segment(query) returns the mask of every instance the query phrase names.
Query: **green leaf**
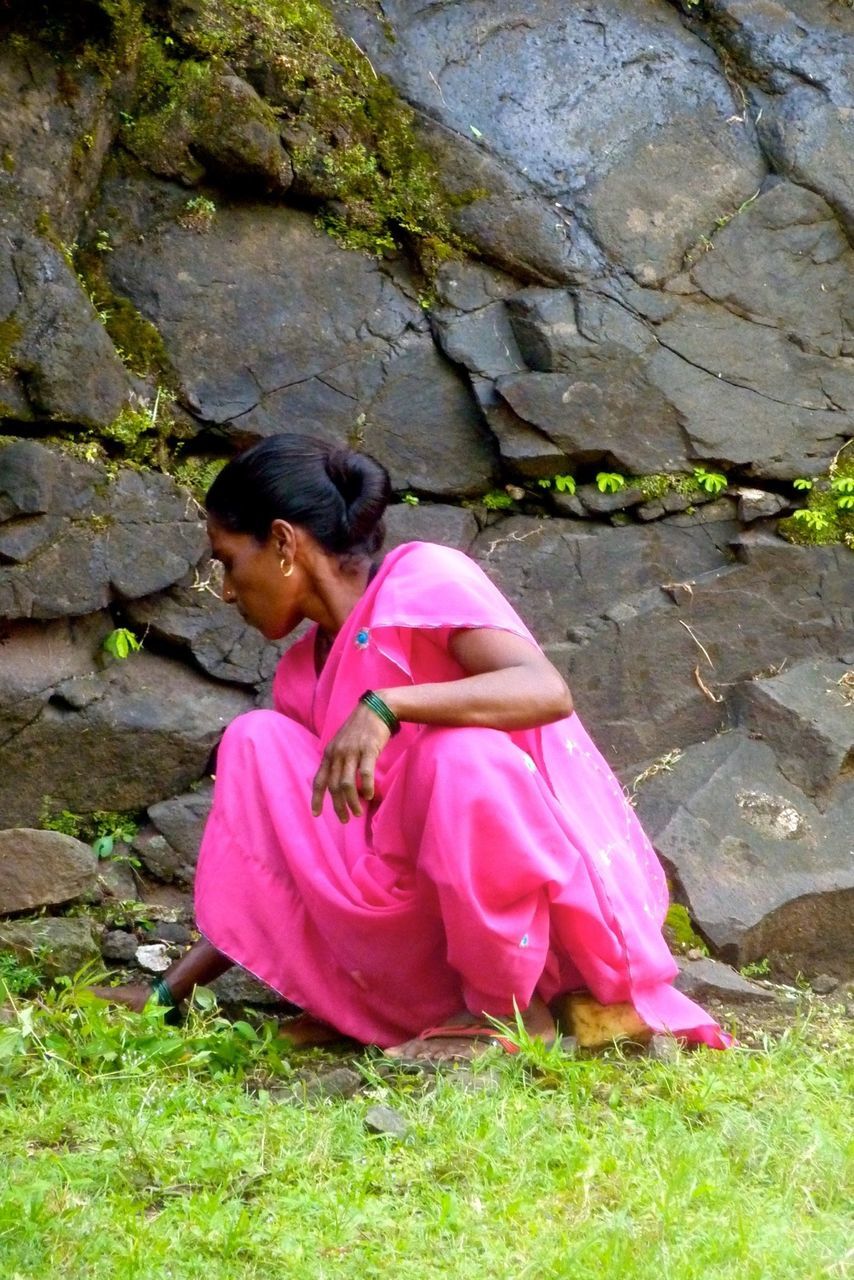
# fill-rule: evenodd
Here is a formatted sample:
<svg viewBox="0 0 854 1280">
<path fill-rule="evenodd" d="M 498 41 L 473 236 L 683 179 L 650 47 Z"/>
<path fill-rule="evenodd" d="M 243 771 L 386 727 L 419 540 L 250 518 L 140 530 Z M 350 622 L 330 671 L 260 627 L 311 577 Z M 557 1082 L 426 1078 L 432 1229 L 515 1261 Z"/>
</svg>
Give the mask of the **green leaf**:
<svg viewBox="0 0 854 1280">
<path fill-rule="evenodd" d="M 831 488 L 835 493 L 839 493 L 845 495 L 854 495 L 854 477 L 848 476 L 840 476 L 834 478 L 831 482 Z"/>
<path fill-rule="evenodd" d="M 794 489 L 803 490 L 810 490 L 813 486 L 813 480 L 806 478 L 797 478 L 792 481 Z"/>
<path fill-rule="evenodd" d="M 572 494 L 576 493 L 576 482 L 573 476 L 569 475 L 555 475 L 554 480 L 556 489 L 560 492 Z"/>
<path fill-rule="evenodd" d="M 600 492 L 605 493 L 616 493 L 625 487 L 626 482 L 625 477 L 618 473 L 611 473 L 601 472 L 596 475 L 596 483 Z"/>
<path fill-rule="evenodd" d="M 97 858 L 102 859 L 107 858 L 112 854 L 115 841 L 115 837 L 111 834 L 106 834 L 97 838 L 92 844 L 92 848 Z"/>
<path fill-rule="evenodd" d="M 854 510 L 854 492 L 850 493 L 845 493 L 836 499 L 836 505 L 839 510 Z"/>
<path fill-rule="evenodd" d="M 131 630 L 124 628 L 117 628 L 108 634 L 103 641 L 103 649 L 115 658 L 124 660 L 133 652 L 137 652 L 142 649 L 142 644 Z"/>
<path fill-rule="evenodd" d="M 695 480 L 699 487 L 709 494 L 717 494 L 724 490 L 727 486 L 727 477 L 721 473 L 707 471 L 703 468 L 695 468 L 693 474 Z"/>
</svg>

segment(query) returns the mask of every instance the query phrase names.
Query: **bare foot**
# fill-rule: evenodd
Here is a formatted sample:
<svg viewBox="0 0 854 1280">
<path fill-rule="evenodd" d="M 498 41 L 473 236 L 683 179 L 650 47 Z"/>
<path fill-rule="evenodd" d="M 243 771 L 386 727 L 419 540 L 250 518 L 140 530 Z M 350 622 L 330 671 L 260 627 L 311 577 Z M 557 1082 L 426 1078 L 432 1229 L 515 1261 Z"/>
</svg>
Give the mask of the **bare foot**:
<svg viewBox="0 0 854 1280">
<path fill-rule="evenodd" d="M 109 1003 L 122 1005 L 136 1012 L 142 1012 L 151 997 L 151 989 L 147 986 L 140 984 L 128 984 L 111 987 L 99 986 L 88 987 L 89 992 L 98 998 Z"/>
<path fill-rule="evenodd" d="M 466 1011 L 449 1019 L 446 1024 L 448 1035 L 432 1035 L 428 1038 L 418 1037 L 385 1051 L 386 1056 L 400 1059 L 433 1061 L 470 1060 L 494 1043 L 501 1041 L 501 1034 L 484 1018 L 478 1018 Z M 556 1027 L 548 1008 L 540 998 L 535 995 L 530 1005 L 521 1015 L 522 1022 L 529 1035 L 542 1040 L 545 1045 L 553 1044 L 556 1034 Z M 454 1027 L 482 1029 L 482 1034 L 472 1038 L 470 1031 L 465 1037 L 455 1037 L 452 1031 Z M 514 1019 L 507 1017 L 506 1022 L 512 1027 Z"/>
<path fill-rule="evenodd" d="M 295 1047 L 313 1047 L 335 1042 L 346 1038 L 335 1027 L 315 1019 L 308 1014 L 302 1013 L 279 1023 L 279 1033 L 292 1042 Z"/>
</svg>

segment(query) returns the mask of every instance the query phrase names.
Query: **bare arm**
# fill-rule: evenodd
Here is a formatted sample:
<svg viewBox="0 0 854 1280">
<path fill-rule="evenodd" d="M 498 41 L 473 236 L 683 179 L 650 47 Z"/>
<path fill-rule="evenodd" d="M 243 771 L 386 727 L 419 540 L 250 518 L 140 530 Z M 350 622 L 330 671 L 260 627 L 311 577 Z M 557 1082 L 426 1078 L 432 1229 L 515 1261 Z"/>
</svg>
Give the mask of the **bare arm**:
<svg viewBox="0 0 854 1280">
<path fill-rule="evenodd" d="M 562 677 L 543 654 L 519 636 L 491 629 L 459 630 L 452 635 L 449 649 L 467 675 L 454 681 L 375 690 L 401 721 L 449 727 L 473 726 L 510 730 L 537 727 L 571 714 L 572 698 Z M 313 786 L 312 811 L 318 816 L 328 789 L 337 815 L 342 822 L 362 813 L 361 793 L 368 801 L 374 795 L 374 766 L 390 735 L 386 726 L 368 707 L 359 703 L 327 746 Z"/>
<path fill-rule="evenodd" d="M 546 657 L 523 638 L 507 632 L 489 629 L 459 630 L 452 635 L 449 646 L 451 653 L 467 674 L 465 678 L 441 683 L 399 687 L 376 691 L 400 720 L 448 727 L 471 726 L 512 730 L 536 727 L 570 715 L 573 708 L 571 695 L 563 679 Z"/>
</svg>

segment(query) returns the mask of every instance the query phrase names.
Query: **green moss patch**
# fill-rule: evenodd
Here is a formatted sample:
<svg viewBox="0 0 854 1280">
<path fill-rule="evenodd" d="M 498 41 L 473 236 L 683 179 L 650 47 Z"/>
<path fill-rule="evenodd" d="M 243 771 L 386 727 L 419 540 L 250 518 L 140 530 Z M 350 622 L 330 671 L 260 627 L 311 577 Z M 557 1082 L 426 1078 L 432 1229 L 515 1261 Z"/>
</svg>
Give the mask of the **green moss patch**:
<svg viewBox="0 0 854 1280">
<path fill-rule="evenodd" d="M 808 490 L 805 505 L 791 516 L 780 520 L 777 531 L 791 543 L 809 546 L 843 544 L 854 550 L 854 446 L 854 442 L 849 442 L 837 455 L 826 474 L 815 479 Z M 806 481 L 795 485 L 801 489 Z"/>
<path fill-rule="evenodd" d="M 266 99 L 256 107 L 280 131 L 294 167 L 296 193 L 320 203 L 319 222 L 347 246 L 377 254 L 408 247 L 428 268 L 463 250 L 449 220 L 451 205 L 439 182 L 435 166 L 416 138 L 413 113 L 350 38 L 339 30 L 329 12 L 315 0 L 203 0 L 173 36 L 140 17 L 140 8 L 125 0 L 102 0 L 102 7 L 113 22 L 120 56 L 110 51 L 110 62 L 133 60 L 137 76 L 136 104 L 123 114 L 123 141 L 138 157 L 162 173 L 164 166 L 191 183 L 203 176 L 190 141 L 204 138 L 205 127 L 217 128 L 218 104 L 216 82 L 222 71 L 233 67 Z"/>
</svg>

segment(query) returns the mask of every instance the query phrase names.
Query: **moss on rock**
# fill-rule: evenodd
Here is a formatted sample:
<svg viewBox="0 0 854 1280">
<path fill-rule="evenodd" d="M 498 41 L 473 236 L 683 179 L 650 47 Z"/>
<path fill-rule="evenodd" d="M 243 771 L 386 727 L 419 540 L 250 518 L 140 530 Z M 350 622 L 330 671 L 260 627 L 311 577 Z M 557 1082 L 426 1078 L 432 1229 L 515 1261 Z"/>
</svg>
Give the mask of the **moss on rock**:
<svg viewBox="0 0 854 1280">
<path fill-rule="evenodd" d="M 144 5 L 128 0 L 99 0 L 114 26 L 116 50 L 106 54 L 111 66 L 133 60 L 136 76 L 136 103 L 124 114 L 123 141 L 147 165 L 193 184 L 204 175 L 199 156 L 221 144 L 223 75 L 236 70 L 261 96 L 241 99 L 248 131 L 257 125 L 281 135 L 292 163 L 296 193 L 320 203 L 319 222 L 346 245 L 378 255 L 402 247 L 413 250 L 428 269 L 464 249 L 450 225 L 451 204 L 440 183 L 433 161 L 416 139 L 413 112 L 317 0 L 202 0 L 175 19 L 172 34 L 159 27 Z"/>
<path fill-rule="evenodd" d="M 854 446 L 854 442 L 849 442 L 839 452 L 825 475 L 814 480 L 804 506 L 792 515 L 779 521 L 778 531 L 788 541 L 799 545 L 812 546 L 843 544 L 854 550 Z M 852 454 L 843 456 L 843 452 L 850 449 Z"/>
</svg>

